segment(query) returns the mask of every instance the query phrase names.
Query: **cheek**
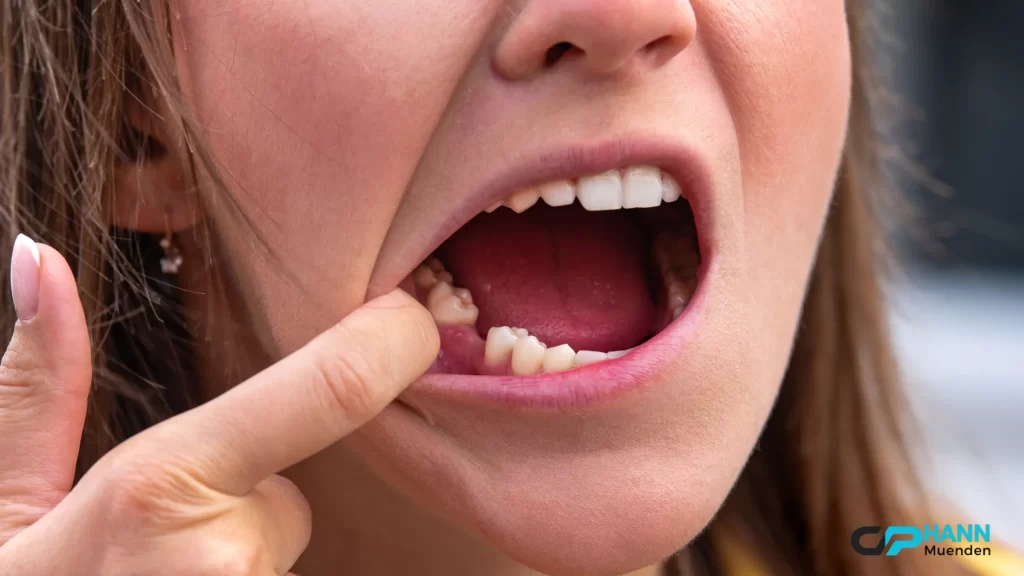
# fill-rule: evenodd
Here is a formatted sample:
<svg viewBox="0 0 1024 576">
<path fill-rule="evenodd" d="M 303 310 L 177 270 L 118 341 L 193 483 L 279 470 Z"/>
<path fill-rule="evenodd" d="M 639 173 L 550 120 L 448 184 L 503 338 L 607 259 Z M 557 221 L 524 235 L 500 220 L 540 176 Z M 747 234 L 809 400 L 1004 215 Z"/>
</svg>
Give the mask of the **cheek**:
<svg viewBox="0 0 1024 576">
<path fill-rule="evenodd" d="M 776 366 L 785 355 L 804 294 L 804 288 L 834 185 L 846 132 L 851 83 L 851 59 L 844 1 L 838 0 L 735 0 L 718 4 L 705 22 L 711 28 L 705 40 L 717 58 L 716 67 L 735 122 L 742 168 L 745 268 L 749 300 L 754 304 L 765 334 L 763 345 Z"/>
<path fill-rule="evenodd" d="M 297 293 L 277 279 L 273 262 L 251 262 L 250 233 L 217 210 L 225 203 L 208 202 L 227 249 L 250 295 L 264 302 L 275 337 L 287 350 L 302 342 L 361 301 L 381 243 L 418 160 L 466 63 L 484 30 L 480 4 L 425 6 L 411 0 L 372 1 L 282 0 L 270 3 L 247 0 L 184 0 L 176 3 L 181 17 L 175 21 L 175 45 L 183 88 L 231 193 L 259 234 L 295 272 L 309 294 L 325 297 L 318 303 L 326 313 L 311 321 L 314 312 L 284 309 Z"/>
</svg>

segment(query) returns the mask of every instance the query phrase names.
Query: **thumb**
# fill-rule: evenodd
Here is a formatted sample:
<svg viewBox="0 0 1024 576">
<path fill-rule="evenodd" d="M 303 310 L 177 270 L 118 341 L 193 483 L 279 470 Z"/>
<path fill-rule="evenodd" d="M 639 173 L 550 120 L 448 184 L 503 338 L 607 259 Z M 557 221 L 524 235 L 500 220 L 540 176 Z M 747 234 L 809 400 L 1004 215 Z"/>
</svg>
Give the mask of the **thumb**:
<svg viewBox="0 0 1024 576">
<path fill-rule="evenodd" d="M 91 349 L 83 311 L 73 274 L 65 260 L 57 251 L 19 234 L 11 258 L 11 284 L 13 300 L 18 317 L 13 336 L 0 363 L 0 517 L 0 545 L 45 514 L 65 496 L 72 486 L 91 380 Z"/>
</svg>

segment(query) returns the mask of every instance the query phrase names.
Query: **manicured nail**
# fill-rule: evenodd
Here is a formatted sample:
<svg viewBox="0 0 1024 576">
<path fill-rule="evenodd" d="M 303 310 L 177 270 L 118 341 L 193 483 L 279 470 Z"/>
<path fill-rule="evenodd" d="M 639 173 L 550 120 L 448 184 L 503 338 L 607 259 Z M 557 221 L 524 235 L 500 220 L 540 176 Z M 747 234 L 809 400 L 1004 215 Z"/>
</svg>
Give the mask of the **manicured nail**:
<svg viewBox="0 0 1024 576">
<path fill-rule="evenodd" d="M 38 311 L 39 299 L 39 284 L 40 256 L 37 244 L 31 239 L 23 234 L 19 234 L 16 239 L 12 253 L 11 266 L 11 286 L 13 301 L 19 320 L 27 322 L 33 319 Z"/>
</svg>

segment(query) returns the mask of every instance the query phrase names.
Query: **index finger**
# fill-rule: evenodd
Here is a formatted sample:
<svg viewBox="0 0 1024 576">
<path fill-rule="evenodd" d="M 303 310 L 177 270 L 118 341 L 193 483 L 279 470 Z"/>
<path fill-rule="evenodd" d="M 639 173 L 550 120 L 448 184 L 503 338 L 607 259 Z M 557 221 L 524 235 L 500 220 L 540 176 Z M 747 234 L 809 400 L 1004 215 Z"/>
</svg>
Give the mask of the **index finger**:
<svg viewBox="0 0 1024 576">
<path fill-rule="evenodd" d="M 296 352 L 202 406 L 171 419 L 150 431 L 159 435 L 159 448 L 177 465 L 194 467 L 189 471 L 214 490 L 242 496 L 263 479 L 309 457 L 346 436 L 372 418 L 431 366 L 439 349 L 439 336 L 430 314 L 416 300 L 399 289 L 366 303 Z"/>
</svg>

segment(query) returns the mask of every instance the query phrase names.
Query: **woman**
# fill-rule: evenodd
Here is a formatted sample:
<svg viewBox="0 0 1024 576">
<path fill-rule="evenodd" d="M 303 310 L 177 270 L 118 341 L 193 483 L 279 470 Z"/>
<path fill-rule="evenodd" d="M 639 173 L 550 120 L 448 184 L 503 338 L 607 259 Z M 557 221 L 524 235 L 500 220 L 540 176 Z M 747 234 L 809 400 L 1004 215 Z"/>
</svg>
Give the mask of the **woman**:
<svg viewBox="0 0 1024 576">
<path fill-rule="evenodd" d="M 5 327 L 16 324 L 0 373 L 0 566 L 13 574 L 511 574 L 968 573 L 969 565 L 911 552 L 883 558 L 856 555 L 849 538 L 858 526 L 938 523 L 909 467 L 900 393 L 884 325 L 878 246 L 868 194 L 875 189 L 861 2 L 682 2 L 674 0 L 396 2 L 139 0 L 20 0 L 1 8 L 4 60 L 2 142 L 5 239 L 11 249 L 12 297 L 0 305 Z"/>
</svg>

